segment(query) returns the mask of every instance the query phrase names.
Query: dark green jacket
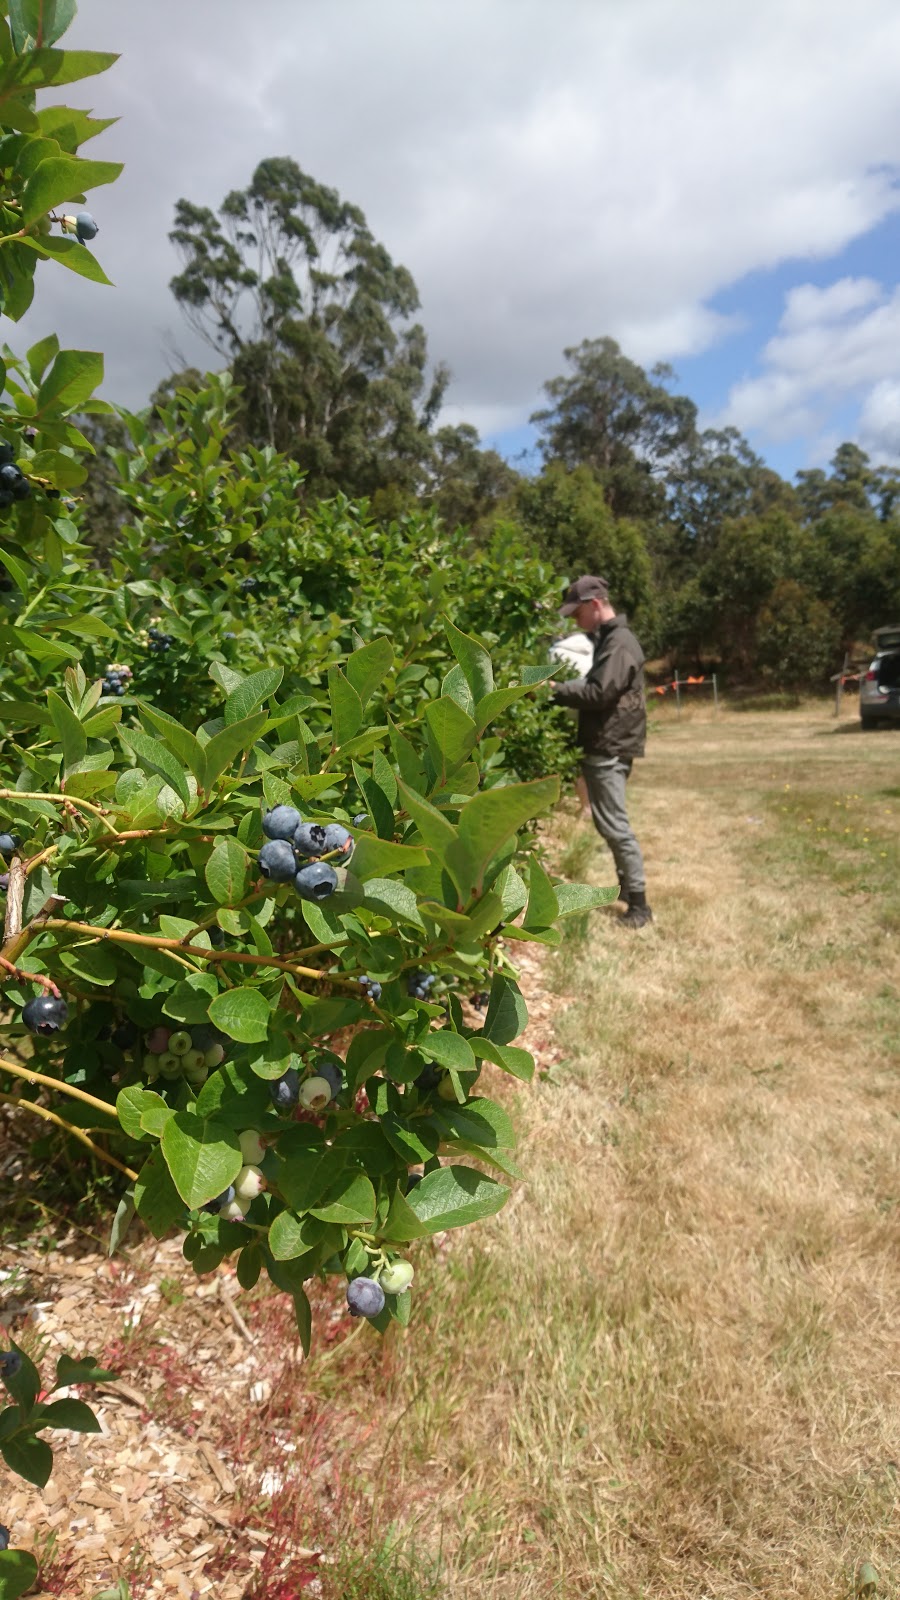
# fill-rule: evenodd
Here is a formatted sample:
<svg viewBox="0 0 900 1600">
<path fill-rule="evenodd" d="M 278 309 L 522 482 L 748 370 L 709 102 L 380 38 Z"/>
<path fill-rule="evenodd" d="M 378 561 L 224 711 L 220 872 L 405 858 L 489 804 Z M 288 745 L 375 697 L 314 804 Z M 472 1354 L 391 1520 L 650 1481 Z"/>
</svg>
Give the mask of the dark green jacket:
<svg viewBox="0 0 900 1600">
<path fill-rule="evenodd" d="M 594 650 L 592 666 L 585 677 L 556 685 L 554 703 L 578 709 L 578 742 L 587 755 L 612 756 L 627 759 L 644 755 L 646 716 L 643 665 L 645 660 L 640 644 L 628 627 L 626 615 L 620 613 L 593 633 Z"/>
</svg>

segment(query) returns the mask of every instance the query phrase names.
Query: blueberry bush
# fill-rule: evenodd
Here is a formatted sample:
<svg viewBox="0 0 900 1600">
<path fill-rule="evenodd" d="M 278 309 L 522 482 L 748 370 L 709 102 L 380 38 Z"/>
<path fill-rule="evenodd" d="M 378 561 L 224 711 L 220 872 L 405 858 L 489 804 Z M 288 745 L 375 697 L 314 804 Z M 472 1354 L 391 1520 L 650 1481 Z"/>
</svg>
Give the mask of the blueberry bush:
<svg viewBox="0 0 900 1600">
<path fill-rule="evenodd" d="M 178 393 L 143 417 L 125 416 L 130 446 L 113 453 L 122 524 L 110 549 L 95 550 L 80 495 L 93 448 L 77 420 L 105 406 L 93 397 L 104 371 L 99 353 L 62 351 L 51 334 L 19 358 L 6 349 L 0 439 L 0 637 L 5 662 L 0 704 L 0 1100 L 118 1183 L 109 1249 L 119 1249 L 135 1216 L 157 1238 L 179 1229 L 186 1259 L 202 1274 L 230 1258 L 245 1289 L 265 1275 L 292 1300 L 305 1348 L 312 1333 L 308 1281 L 334 1275 L 345 1284 L 348 1313 L 383 1329 L 411 1318 L 416 1241 L 496 1213 L 517 1173 L 511 1117 L 480 1083 L 484 1064 L 527 1082 L 534 1062 L 517 1041 L 527 1021 L 511 955 L 517 941 L 558 942 L 557 920 L 608 898 L 604 891 L 552 881 L 537 849 L 536 824 L 557 802 L 565 720 L 536 714 L 535 692 L 547 677 L 549 573 L 503 541 L 474 553 L 449 544 L 434 518 L 416 513 L 383 525 L 343 498 L 300 511 L 297 466 L 271 450 L 231 449 L 229 380 Z M 35 267 L 45 259 L 105 282 L 85 242 L 98 232 L 85 192 L 117 175 L 117 164 L 81 160 L 78 145 L 107 124 L 60 106 L 36 110 L 35 92 L 99 71 L 114 58 L 56 48 L 74 0 L 17 0 L 0 10 L 0 145 L 7 235 L 0 241 L 2 310 L 15 321 L 31 302 Z M 0 1416 L 0 1450 L 45 1471 L 39 1426 L 79 1426 L 71 1401 L 39 1402 L 34 1369 L 21 1352 L 18 1373 L 2 1375 L 15 1404 Z M 511 765 L 517 713 L 531 718 Z"/>
</svg>

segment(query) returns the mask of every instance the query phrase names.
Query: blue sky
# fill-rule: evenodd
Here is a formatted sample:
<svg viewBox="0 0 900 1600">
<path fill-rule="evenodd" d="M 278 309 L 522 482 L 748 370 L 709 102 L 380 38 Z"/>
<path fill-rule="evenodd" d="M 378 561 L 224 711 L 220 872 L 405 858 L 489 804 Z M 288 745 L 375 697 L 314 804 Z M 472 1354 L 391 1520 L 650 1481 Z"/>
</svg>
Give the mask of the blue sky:
<svg viewBox="0 0 900 1600">
<path fill-rule="evenodd" d="M 183 320 L 167 287 L 179 264 L 168 238 L 178 197 L 214 207 L 267 156 L 287 155 L 364 211 L 372 230 L 417 281 L 430 353 L 453 372 L 443 420 L 468 422 L 512 456 L 529 441 L 528 416 L 540 404 L 542 383 L 563 370 L 563 349 L 608 334 L 643 366 L 667 360 L 707 421 L 731 421 L 784 474 L 826 461 L 843 437 L 855 438 L 880 459 L 900 458 L 900 185 L 900 8 L 895 0 L 858 0 L 851 23 L 845 0 L 756 0 L 752 7 L 696 0 L 455 0 L 452 7 L 411 0 L 257 0 L 258 27 L 248 28 L 245 0 L 83 1 L 69 44 L 122 51 L 119 64 L 87 86 L 81 102 L 121 120 L 93 144 L 90 154 L 126 162 L 122 179 L 90 198 L 101 229 L 94 250 L 116 286 L 107 290 L 48 267 L 34 313 L 6 337 L 18 349 L 54 328 L 68 345 L 106 353 L 106 397 L 137 408 L 167 373 L 215 361 Z"/>
<path fill-rule="evenodd" d="M 709 298 L 708 305 L 733 325 L 708 350 L 674 359 L 676 392 L 687 394 L 699 406 L 701 425 L 716 426 L 727 416 L 730 392 L 738 382 L 757 379 L 764 367 L 764 349 L 778 332 L 788 294 L 800 285 L 812 285 L 822 290 L 841 280 L 873 279 L 889 291 L 897 285 L 900 260 L 900 214 L 897 210 L 828 259 L 787 261 L 772 269 L 752 271 Z M 861 403 L 867 386 L 864 381 L 843 395 L 816 394 L 821 427 L 779 439 L 760 426 L 742 428 L 752 446 L 781 475 L 791 480 L 798 470 L 827 465 L 836 443 L 859 437 Z M 485 441 L 528 471 L 540 466 L 536 429 L 527 423 L 489 436 Z M 862 439 L 878 460 L 885 451 L 873 440 Z M 900 431 L 896 451 L 900 454 Z"/>
</svg>

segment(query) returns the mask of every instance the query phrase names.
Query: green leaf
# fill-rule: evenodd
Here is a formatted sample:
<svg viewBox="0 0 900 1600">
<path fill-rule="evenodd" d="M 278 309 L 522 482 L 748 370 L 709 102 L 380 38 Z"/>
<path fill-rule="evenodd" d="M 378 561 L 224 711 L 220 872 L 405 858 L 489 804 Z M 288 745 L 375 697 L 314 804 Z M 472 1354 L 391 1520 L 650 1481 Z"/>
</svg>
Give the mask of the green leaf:
<svg viewBox="0 0 900 1600">
<path fill-rule="evenodd" d="M 97 943 L 68 948 L 60 953 L 60 961 L 70 971 L 92 983 L 108 986 L 115 982 L 119 973 L 118 963 L 111 949 Z"/>
<path fill-rule="evenodd" d="M 102 1431 L 95 1415 L 87 1404 L 77 1399 L 64 1398 L 39 1407 L 37 1415 L 37 1425 L 41 1428 L 50 1427 L 85 1433 L 98 1433 Z"/>
<path fill-rule="evenodd" d="M 599 887 L 585 884 L 559 883 L 553 886 L 558 905 L 558 916 L 563 917 L 604 905 L 612 903 L 618 898 L 620 891 L 618 887 Z"/>
<path fill-rule="evenodd" d="M 38 48 L 24 54 L 17 66 L 17 77 L 19 82 L 27 87 L 40 88 L 71 83 L 106 71 L 120 58 L 115 54 L 91 51 Z"/>
<path fill-rule="evenodd" d="M 53 1468 L 53 1455 L 50 1446 L 44 1441 L 27 1434 L 21 1434 L 0 1443 L 0 1453 L 10 1469 L 41 1489 L 45 1487 Z"/>
<path fill-rule="evenodd" d="M 360 696 L 338 667 L 329 667 L 328 672 L 328 684 L 332 718 L 332 744 L 335 749 L 344 745 L 358 733 L 363 719 L 363 709 Z"/>
<path fill-rule="evenodd" d="M 529 896 L 524 919 L 525 928 L 548 928 L 554 924 L 559 914 L 558 902 L 552 884 L 537 858 L 533 856 L 529 870 Z"/>
<path fill-rule="evenodd" d="M 237 755 L 252 748 L 268 721 L 267 713 L 262 711 L 227 726 L 214 736 L 204 748 L 204 771 L 201 786 L 208 795 L 216 780 Z"/>
<path fill-rule="evenodd" d="M 15 1341 L 11 1339 L 9 1347 L 20 1356 L 20 1369 L 13 1375 L 7 1375 L 2 1378 L 3 1385 L 22 1409 L 24 1413 L 28 1413 L 34 1404 L 41 1387 L 40 1374 L 32 1361 Z"/>
<path fill-rule="evenodd" d="M 493 978 L 488 1008 L 481 1033 L 484 1038 L 499 1044 L 509 1044 L 523 1032 L 528 1020 L 527 1008 L 516 982 L 498 972 Z"/>
<path fill-rule="evenodd" d="M 61 350 L 41 385 L 37 397 L 37 416 L 56 416 L 65 415 L 77 410 L 93 393 L 103 380 L 104 364 L 102 355 L 98 353 Z"/>
<path fill-rule="evenodd" d="M 214 1199 L 225 1191 L 239 1172 L 243 1163 L 237 1136 L 226 1124 L 185 1111 L 178 1111 L 167 1123 L 162 1135 L 161 1148 L 176 1188 L 187 1206 L 196 1209 Z"/>
<path fill-rule="evenodd" d="M 161 1238 L 174 1226 L 184 1220 L 185 1206 L 172 1180 L 160 1149 L 155 1149 L 141 1169 L 134 1190 L 136 1211 L 156 1238 Z"/>
<path fill-rule="evenodd" d="M 122 163 L 87 160 L 69 155 L 46 158 L 37 167 L 25 186 L 22 197 L 22 223 L 26 226 L 67 201 L 74 201 L 77 196 L 92 188 L 114 181 L 123 171 Z"/>
<path fill-rule="evenodd" d="M 404 884 L 396 880 L 375 877 L 368 879 L 365 886 L 365 901 L 367 905 L 387 909 L 394 920 L 405 922 L 423 930 L 425 925 L 419 911 L 416 896 L 413 891 Z"/>
<path fill-rule="evenodd" d="M 381 878 L 385 873 L 399 872 L 406 869 L 427 864 L 428 857 L 422 849 L 412 846 L 401 845 L 369 835 L 363 835 L 357 839 L 352 858 L 352 871 L 355 877 L 363 882 L 370 878 Z"/>
<path fill-rule="evenodd" d="M 31 583 L 31 575 L 29 569 L 9 553 L 0 550 L 0 560 L 13 579 L 23 596 L 27 596 L 29 592 Z"/>
<path fill-rule="evenodd" d="M 205 769 L 205 756 L 203 748 L 195 736 L 173 718 L 141 702 L 139 709 L 142 720 L 147 721 L 159 733 L 178 759 L 190 771 L 200 785 Z"/>
<path fill-rule="evenodd" d="M 438 852 L 442 859 L 447 849 L 456 839 L 456 831 L 443 814 L 403 783 L 399 783 L 399 794 L 404 808 L 415 824 L 425 844 Z"/>
<path fill-rule="evenodd" d="M 359 1172 L 348 1172 L 328 1189 L 319 1203 L 309 1208 L 311 1215 L 323 1221 L 344 1224 L 360 1223 L 374 1219 L 376 1206 L 374 1189 L 369 1179 Z"/>
<path fill-rule="evenodd" d="M 432 1031 L 417 1041 L 417 1047 L 423 1055 L 430 1058 L 446 1068 L 458 1071 L 474 1071 L 477 1065 L 473 1050 L 467 1039 L 450 1029 L 440 1029 Z"/>
<path fill-rule="evenodd" d="M 246 719 L 262 702 L 270 697 L 278 688 L 282 680 L 284 672 L 284 668 L 267 668 L 246 677 L 229 695 L 224 708 L 225 721 L 227 725 L 232 725 Z"/>
<path fill-rule="evenodd" d="M 135 729 L 120 728 L 120 737 L 133 752 L 143 770 L 161 776 L 180 798 L 187 809 L 191 803 L 191 798 L 184 771 L 181 765 L 165 746 L 158 741 Z"/>
<path fill-rule="evenodd" d="M 117 1374 L 102 1366 L 91 1357 L 73 1358 L 65 1353 L 58 1358 L 54 1388 L 66 1387 L 80 1383 L 104 1382 L 115 1378 Z"/>
<path fill-rule="evenodd" d="M 204 869 L 205 880 L 212 896 L 220 905 L 231 905 L 243 898 L 246 888 L 248 869 L 247 853 L 232 835 L 217 840 Z"/>
<path fill-rule="evenodd" d="M 50 690 L 47 697 L 50 714 L 63 748 L 63 758 L 66 774 L 85 756 L 87 747 L 87 737 L 80 721 L 65 701 L 55 691 Z"/>
<path fill-rule="evenodd" d="M 36 1585 L 38 1572 L 37 1561 L 31 1553 L 21 1549 L 8 1549 L 0 1553 L 0 1600 L 17 1600 Z"/>
<path fill-rule="evenodd" d="M 427 705 L 425 709 L 428 748 L 437 776 L 437 788 L 444 787 L 450 774 L 463 764 L 477 741 L 477 730 L 474 722 L 452 698 L 444 697 Z"/>
<path fill-rule="evenodd" d="M 311 1306 L 305 1291 L 301 1288 L 294 1291 L 292 1295 L 298 1332 L 304 1356 L 308 1358 L 311 1346 L 312 1326 L 312 1317 Z"/>
<path fill-rule="evenodd" d="M 390 1232 L 385 1229 L 385 1237 L 398 1242 L 470 1224 L 495 1214 L 507 1200 L 511 1190 L 475 1170 L 464 1166 L 450 1165 L 427 1174 L 405 1199 L 405 1205 L 415 1218 L 415 1226 L 392 1207 L 389 1219 Z"/>
<path fill-rule="evenodd" d="M 310 1252 L 319 1243 L 323 1231 L 321 1222 L 308 1216 L 299 1217 L 289 1210 L 284 1210 L 274 1219 L 270 1227 L 268 1238 L 269 1247 L 276 1260 L 282 1261 L 295 1259 Z"/>
<path fill-rule="evenodd" d="M 476 794 L 463 808 L 460 818 L 457 840 L 446 850 L 446 863 L 465 900 L 472 892 L 480 893 L 488 863 L 501 847 L 526 821 L 551 808 L 559 797 L 559 779 L 554 777 L 526 783 L 503 786 Z"/>
<path fill-rule="evenodd" d="M 35 384 L 39 384 L 47 367 L 59 352 L 60 347 L 58 337 L 52 333 L 39 341 L 28 350 L 26 358 L 28 362 L 29 372 L 32 380 Z"/>
<path fill-rule="evenodd" d="M 248 986 L 242 986 L 220 993 L 209 1006 L 209 1020 L 231 1038 L 244 1043 L 257 1043 L 267 1039 L 271 1018 L 269 1004 L 259 990 Z"/>
<path fill-rule="evenodd" d="M 129 1137 L 136 1139 L 144 1137 L 141 1121 L 145 1097 L 147 1093 L 141 1085 L 135 1084 L 122 1089 L 116 1097 L 116 1110 L 120 1124 Z"/>
<path fill-rule="evenodd" d="M 552 665 L 545 668 L 537 669 L 538 676 L 517 686 L 494 690 L 478 702 L 475 709 L 475 720 L 480 733 L 509 706 L 530 693 L 535 684 L 550 678 L 556 669 Z"/>
<path fill-rule="evenodd" d="M 533 1078 L 535 1066 L 534 1059 L 528 1051 L 522 1048 L 507 1044 L 499 1044 L 475 1034 L 470 1040 L 474 1053 L 478 1058 L 490 1061 L 512 1076 L 524 1082 L 530 1082 Z"/>
<path fill-rule="evenodd" d="M 476 704 L 493 690 L 493 673 L 490 655 L 481 641 L 458 630 L 446 617 L 444 623 L 450 645 L 464 673 Z"/>
<path fill-rule="evenodd" d="M 119 1200 L 112 1222 L 107 1248 L 107 1257 L 112 1257 L 118 1250 L 125 1238 L 136 1213 L 136 1209 L 132 1192 L 128 1191 Z"/>
<path fill-rule="evenodd" d="M 111 281 L 91 251 L 71 236 L 27 236 L 17 241 L 19 245 L 27 248 L 43 258 L 53 260 L 86 279 L 108 286 L 113 286 Z"/>
<path fill-rule="evenodd" d="M 9 12 L 16 50 L 23 54 L 27 44 L 52 45 L 67 30 L 75 16 L 77 0 L 10 0 Z"/>
<path fill-rule="evenodd" d="M 358 696 L 363 710 L 374 692 L 393 665 L 393 650 L 386 637 L 380 637 L 355 650 L 349 657 L 346 664 L 346 679 Z"/>
</svg>

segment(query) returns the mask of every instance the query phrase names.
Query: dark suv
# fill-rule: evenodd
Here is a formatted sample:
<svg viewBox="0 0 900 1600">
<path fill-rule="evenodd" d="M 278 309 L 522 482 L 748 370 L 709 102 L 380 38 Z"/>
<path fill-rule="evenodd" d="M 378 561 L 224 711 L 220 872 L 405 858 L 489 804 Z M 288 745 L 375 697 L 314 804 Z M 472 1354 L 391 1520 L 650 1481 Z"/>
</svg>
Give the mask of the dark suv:
<svg viewBox="0 0 900 1600">
<path fill-rule="evenodd" d="M 874 635 L 876 654 L 867 671 L 860 679 L 860 721 L 863 729 L 872 729 L 882 723 L 894 721 L 900 724 L 900 625 L 877 630 Z"/>
</svg>

